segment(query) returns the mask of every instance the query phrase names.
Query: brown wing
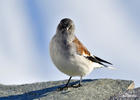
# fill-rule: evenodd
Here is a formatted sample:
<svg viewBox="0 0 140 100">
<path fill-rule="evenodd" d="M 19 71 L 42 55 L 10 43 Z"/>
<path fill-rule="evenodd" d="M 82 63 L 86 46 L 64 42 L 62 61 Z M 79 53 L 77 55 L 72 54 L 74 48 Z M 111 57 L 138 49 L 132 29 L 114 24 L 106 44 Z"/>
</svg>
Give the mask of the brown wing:
<svg viewBox="0 0 140 100">
<path fill-rule="evenodd" d="M 77 38 L 76 36 L 74 40 L 73 41 L 73 42 L 76 46 L 76 50 L 79 55 L 81 55 L 86 56 L 84 57 L 93 62 L 94 62 L 98 63 L 106 67 L 108 66 L 103 64 L 104 63 L 110 64 L 113 65 L 111 63 L 104 60 L 98 57 L 94 56 L 91 55 L 89 51 L 88 51 L 86 47 L 84 47 L 84 46 Z M 102 64 L 102 62 L 103 62 L 103 63 Z"/>
<path fill-rule="evenodd" d="M 77 53 L 80 55 L 83 55 L 90 56 L 90 53 L 87 49 L 77 38 L 76 36 L 75 38 L 72 42 L 75 44 Z"/>
</svg>

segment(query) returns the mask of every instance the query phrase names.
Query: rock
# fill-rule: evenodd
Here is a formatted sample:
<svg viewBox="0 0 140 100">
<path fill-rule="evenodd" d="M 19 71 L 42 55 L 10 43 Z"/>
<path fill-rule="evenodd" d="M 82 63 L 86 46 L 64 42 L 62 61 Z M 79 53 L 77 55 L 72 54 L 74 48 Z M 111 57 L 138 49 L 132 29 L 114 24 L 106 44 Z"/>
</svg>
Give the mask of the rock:
<svg viewBox="0 0 140 100">
<path fill-rule="evenodd" d="M 135 88 L 137 89 L 132 89 L 124 91 L 121 93 L 117 94 L 117 95 L 110 98 L 110 100 L 140 100 L 140 88 Z"/>
<path fill-rule="evenodd" d="M 129 89 L 133 89 L 134 87 L 134 82 L 129 80 L 122 80 L 104 79 L 97 79 L 91 80 L 93 79 L 82 80 L 82 86 L 78 88 L 73 88 L 73 87 L 66 89 L 68 90 L 59 91 L 58 88 L 64 86 L 64 85 L 67 81 L 68 80 L 61 81 L 57 81 L 43 82 L 30 84 L 18 85 L 8 85 L 10 86 L 4 85 L 0 85 L 0 100 L 107 100 L 111 99 L 113 100 L 113 97 L 117 94 L 121 92 L 123 92 Z M 75 80 L 73 80 L 72 79 L 71 84 L 76 84 L 79 82 Z M 116 100 L 115 98 L 114 100 Z"/>
</svg>

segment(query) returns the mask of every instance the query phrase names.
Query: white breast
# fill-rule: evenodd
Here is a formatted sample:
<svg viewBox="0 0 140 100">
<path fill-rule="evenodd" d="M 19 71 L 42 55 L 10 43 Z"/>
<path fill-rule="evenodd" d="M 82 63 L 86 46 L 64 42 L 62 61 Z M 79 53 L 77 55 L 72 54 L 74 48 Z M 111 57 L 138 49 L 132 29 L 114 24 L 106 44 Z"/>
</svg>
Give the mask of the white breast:
<svg viewBox="0 0 140 100">
<path fill-rule="evenodd" d="M 52 40 L 50 44 L 50 55 L 52 59 L 53 62 L 58 69 L 62 72 L 70 76 L 84 76 L 90 73 L 94 68 L 100 67 L 102 66 L 96 63 L 94 63 L 90 61 L 83 56 L 78 55 L 75 53 L 74 52 L 73 56 L 68 57 L 60 53 L 62 52 L 59 51 L 63 51 L 61 47 L 59 45 L 55 40 L 56 39 L 52 39 Z"/>
</svg>

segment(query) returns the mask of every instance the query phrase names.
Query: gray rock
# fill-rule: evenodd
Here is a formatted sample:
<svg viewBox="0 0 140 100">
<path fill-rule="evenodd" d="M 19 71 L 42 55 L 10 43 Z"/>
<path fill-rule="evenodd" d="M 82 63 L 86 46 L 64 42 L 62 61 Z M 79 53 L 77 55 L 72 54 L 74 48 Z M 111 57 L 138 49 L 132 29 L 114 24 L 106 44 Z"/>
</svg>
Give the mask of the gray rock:
<svg viewBox="0 0 140 100">
<path fill-rule="evenodd" d="M 66 89 L 68 90 L 59 91 L 58 88 L 64 86 L 64 85 L 67 81 L 68 80 L 61 81 L 43 82 L 31 84 L 17 85 L 9 85 L 11 86 L 4 85 L 0 85 L 0 100 L 108 100 L 112 98 L 117 94 L 126 90 L 134 88 L 134 82 L 132 81 L 126 80 L 122 80 L 104 79 L 98 79 L 90 80 L 92 79 L 82 80 L 82 86 L 78 88 L 73 88 L 73 87 Z M 73 80 L 72 79 L 71 84 L 77 84 L 78 82 L 79 81 Z"/>
<path fill-rule="evenodd" d="M 140 88 L 134 88 L 136 89 L 131 89 L 124 91 L 123 92 L 118 94 L 115 96 L 109 99 L 112 100 L 140 100 Z"/>
</svg>

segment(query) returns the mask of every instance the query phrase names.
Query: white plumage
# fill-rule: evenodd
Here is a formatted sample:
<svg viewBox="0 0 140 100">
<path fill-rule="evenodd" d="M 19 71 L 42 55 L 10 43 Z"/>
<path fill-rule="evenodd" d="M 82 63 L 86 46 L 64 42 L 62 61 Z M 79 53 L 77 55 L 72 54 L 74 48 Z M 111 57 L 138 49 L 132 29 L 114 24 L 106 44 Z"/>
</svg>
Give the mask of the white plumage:
<svg viewBox="0 0 140 100">
<path fill-rule="evenodd" d="M 82 80 L 82 77 L 89 74 L 93 69 L 98 68 L 104 67 L 111 68 L 113 67 L 108 67 L 108 66 L 103 64 L 103 63 L 112 64 L 98 57 L 94 56 L 92 56 L 85 46 L 81 43 L 75 35 L 74 32 L 75 29 L 73 21 L 70 19 L 66 18 L 61 20 L 57 28 L 56 34 L 53 37 L 50 43 L 50 55 L 52 59 L 52 60 L 55 65 L 61 72 L 65 73 L 65 74 L 70 76 L 70 78 L 66 86 L 67 87 L 70 80 L 72 76 L 80 76 Z M 81 83 L 81 80 L 80 81 Z"/>
</svg>

